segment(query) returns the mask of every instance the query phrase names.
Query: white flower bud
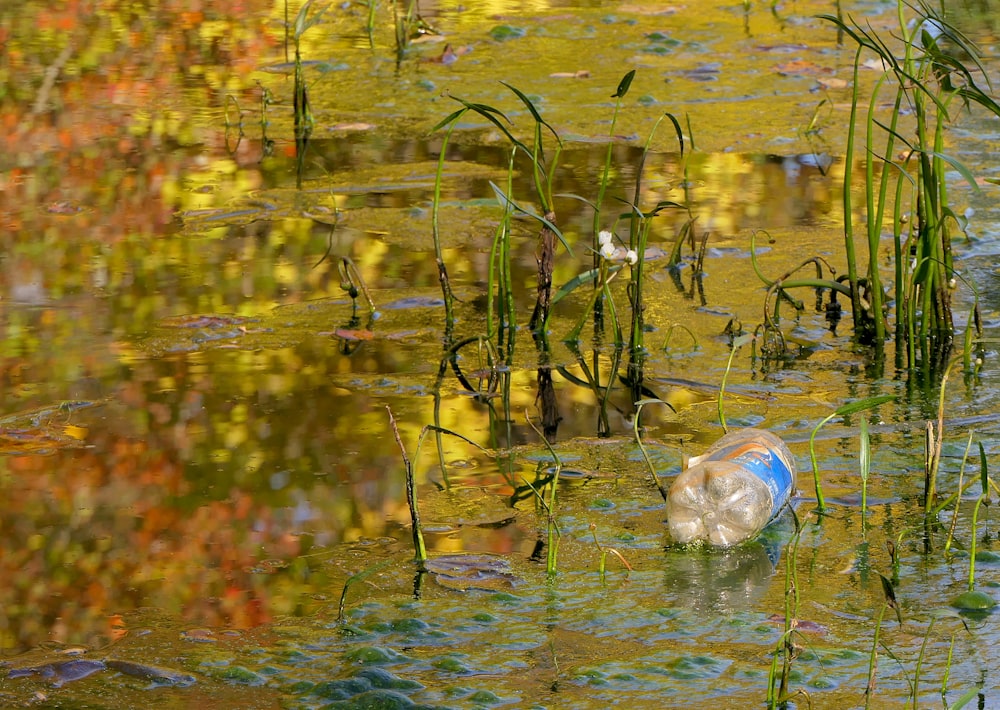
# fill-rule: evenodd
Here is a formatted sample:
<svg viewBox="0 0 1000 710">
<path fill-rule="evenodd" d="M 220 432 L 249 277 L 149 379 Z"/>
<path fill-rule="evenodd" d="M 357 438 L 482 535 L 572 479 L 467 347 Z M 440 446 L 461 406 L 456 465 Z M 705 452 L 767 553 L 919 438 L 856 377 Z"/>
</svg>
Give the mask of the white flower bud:
<svg viewBox="0 0 1000 710">
<path fill-rule="evenodd" d="M 627 251 L 625 256 L 625 260 L 628 264 L 633 265 L 637 263 L 638 257 L 636 251 L 631 249 Z"/>
</svg>

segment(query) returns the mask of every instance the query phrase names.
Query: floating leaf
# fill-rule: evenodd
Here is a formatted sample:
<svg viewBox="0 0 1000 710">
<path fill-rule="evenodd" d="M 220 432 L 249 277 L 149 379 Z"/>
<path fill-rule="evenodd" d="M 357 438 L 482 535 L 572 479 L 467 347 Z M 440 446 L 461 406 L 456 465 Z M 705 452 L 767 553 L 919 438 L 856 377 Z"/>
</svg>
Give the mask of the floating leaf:
<svg viewBox="0 0 1000 710">
<path fill-rule="evenodd" d="M 526 35 L 526 29 L 509 25 L 497 25 L 489 31 L 489 35 L 495 40 L 501 42 L 513 39 L 520 39 Z"/>
<path fill-rule="evenodd" d="M 971 590 L 963 593 L 954 598 L 951 603 L 951 607 L 966 611 L 985 611 L 991 609 L 996 606 L 996 601 L 984 592 L 977 590 Z"/>
<path fill-rule="evenodd" d="M 781 75 L 813 76 L 828 75 L 833 73 L 833 70 L 827 67 L 823 67 L 812 62 L 804 60 L 794 60 L 773 66 L 772 70 Z"/>
<path fill-rule="evenodd" d="M 369 341 L 374 339 L 374 334 L 371 330 L 361 329 L 352 329 L 338 328 L 333 331 L 334 336 L 351 341 Z"/>
</svg>

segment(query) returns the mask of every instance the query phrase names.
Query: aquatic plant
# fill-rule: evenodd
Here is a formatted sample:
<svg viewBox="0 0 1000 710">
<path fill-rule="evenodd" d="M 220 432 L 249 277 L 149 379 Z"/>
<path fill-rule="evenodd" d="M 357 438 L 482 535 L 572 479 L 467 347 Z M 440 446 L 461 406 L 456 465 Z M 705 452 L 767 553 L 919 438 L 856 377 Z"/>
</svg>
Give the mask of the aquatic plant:
<svg viewBox="0 0 1000 710">
<path fill-rule="evenodd" d="M 798 630 L 799 600 L 800 600 L 797 562 L 799 545 L 803 529 L 793 507 L 789 506 L 789 510 L 794 520 L 795 528 L 785 560 L 784 603 L 784 618 L 783 631 L 772 653 L 772 660 L 768 678 L 768 688 L 766 698 L 768 708 L 775 708 L 786 703 L 799 694 L 805 695 L 808 702 L 808 693 L 801 689 L 794 692 L 789 691 L 792 662 L 799 655 L 795 640 L 802 635 Z"/>
<path fill-rule="evenodd" d="M 294 123 L 294 132 L 296 147 L 296 168 L 297 188 L 301 187 L 306 147 L 314 125 L 314 120 L 309 103 L 306 80 L 304 75 L 300 45 L 303 34 L 318 23 L 327 8 L 324 7 L 310 14 L 314 0 L 307 0 L 299 10 L 294 21 L 292 36 L 294 52 L 293 99 Z"/>
<path fill-rule="evenodd" d="M 976 549 L 978 534 L 978 518 L 980 510 L 984 503 L 988 504 L 990 485 L 986 455 L 983 445 L 979 441 L 981 492 L 975 503 L 972 516 L 969 556 L 968 589 L 952 601 L 952 606 L 967 611 L 984 611 L 990 609 L 996 605 L 996 601 L 984 592 L 975 590 L 975 573 Z"/>
<path fill-rule="evenodd" d="M 871 703 L 875 690 L 878 665 L 879 648 L 881 644 L 881 634 L 885 613 L 889 608 L 894 610 L 899 624 L 902 625 L 902 618 L 900 608 L 897 601 L 893 584 L 889 579 L 880 574 L 879 577 L 881 581 L 883 593 L 883 601 L 877 614 L 871 649 L 869 657 L 868 679 L 865 690 L 865 706 L 866 710 L 871 707 Z M 887 648 L 886 652 L 892 654 Z"/>
<path fill-rule="evenodd" d="M 600 552 L 599 573 L 603 581 L 606 574 L 606 560 L 609 553 L 618 558 L 627 570 L 626 574 L 632 571 L 632 567 L 622 553 L 614 548 L 602 546 L 598 538 L 596 532 L 597 524 L 591 523 L 589 528 L 595 545 Z"/>
<path fill-rule="evenodd" d="M 646 353 L 644 339 L 646 332 L 643 295 L 646 249 L 653 219 L 665 210 L 674 208 L 687 209 L 683 204 L 667 200 L 660 201 L 647 211 L 643 211 L 640 202 L 643 168 L 649 154 L 654 136 L 663 121 L 668 119 L 674 127 L 682 160 L 684 155 L 684 137 L 679 123 L 672 114 L 666 112 L 657 119 L 644 145 L 636 170 L 635 186 L 628 216 L 629 224 L 629 253 L 635 254 L 635 262 L 631 264 L 629 284 L 627 291 L 631 312 L 631 326 L 628 345 L 629 358 L 626 369 L 625 382 L 631 393 L 633 402 L 643 398 L 643 374 Z"/>
<path fill-rule="evenodd" d="M 821 420 L 812 430 L 809 441 L 810 462 L 811 460 L 817 504 L 817 511 L 821 513 L 827 508 L 825 502 L 820 481 L 819 466 L 815 450 L 815 439 L 820 429 L 833 419 L 868 410 L 896 399 L 895 395 L 882 395 L 847 403 L 841 406 Z"/>
<path fill-rule="evenodd" d="M 529 482 L 525 481 L 534 493 L 546 512 L 547 559 L 546 564 L 547 574 L 554 575 L 557 571 L 558 543 L 561 535 L 556 518 L 557 493 L 562 464 L 561 459 L 550 443 L 548 436 L 544 435 L 526 413 L 526 419 L 529 425 L 539 437 L 546 448 L 554 463 L 552 474 L 548 481 L 549 493 L 547 501 L 541 491 Z M 539 462 L 539 470 L 545 463 Z"/>
<path fill-rule="evenodd" d="M 850 299 L 857 341 L 870 348 L 875 360 L 881 362 L 889 332 L 886 321 L 888 303 L 878 265 L 879 244 L 887 213 L 892 215 L 893 234 L 896 365 L 907 369 L 939 374 L 947 361 L 955 333 L 950 294 L 956 283 L 952 252 L 953 226 L 961 224 L 949 201 L 946 170 L 955 169 L 975 188 L 975 179 L 961 163 L 944 152 L 944 130 L 952 120 L 956 105 L 976 104 L 1000 117 L 1000 107 L 989 94 L 989 85 L 976 47 L 938 11 L 924 3 L 917 6 L 898 0 L 897 10 L 902 57 L 869 26 L 835 15 L 821 15 L 857 44 L 844 175 L 844 239 L 847 275 L 790 282 L 778 278 L 776 288 L 782 290 L 806 286 L 842 293 Z M 867 267 L 860 267 L 855 247 L 852 182 L 860 115 L 864 131 L 865 227 L 869 257 Z M 884 67 L 865 108 L 861 99 L 860 68 L 867 54 Z M 890 82 L 895 84 L 895 95 L 888 121 L 878 115 L 880 93 Z M 904 131 L 903 114 L 912 114 L 912 129 Z M 875 146 L 879 135 L 884 141 L 881 147 Z M 896 160 L 901 146 L 904 158 Z M 975 76 L 982 76 L 985 89 Z"/>
<path fill-rule="evenodd" d="M 400 450 L 404 465 L 407 500 L 411 517 L 413 543 L 417 562 L 422 564 L 427 558 L 426 548 L 420 523 L 419 510 L 415 487 L 413 463 L 409 457 L 400 435 L 397 424 L 390 407 L 386 405 L 390 425 L 397 444 Z"/>
</svg>

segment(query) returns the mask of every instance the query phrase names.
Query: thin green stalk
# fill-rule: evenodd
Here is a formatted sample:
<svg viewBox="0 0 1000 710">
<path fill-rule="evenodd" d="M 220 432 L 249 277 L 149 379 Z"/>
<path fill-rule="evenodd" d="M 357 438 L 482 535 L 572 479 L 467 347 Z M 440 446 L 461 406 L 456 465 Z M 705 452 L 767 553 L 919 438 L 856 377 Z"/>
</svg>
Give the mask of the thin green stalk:
<svg viewBox="0 0 1000 710">
<path fill-rule="evenodd" d="M 832 413 L 820 421 L 812 431 L 809 440 L 809 448 L 817 500 L 817 510 L 822 513 L 826 509 L 825 500 L 823 496 L 820 482 L 819 467 L 815 450 L 815 438 L 821 428 L 834 418 L 868 410 L 895 399 L 895 395 L 881 395 L 844 404 Z"/>
<path fill-rule="evenodd" d="M 795 524 L 795 531 L 791 541 L 790 550 L 785 559 L 785 583 L 784 594 L 785 608 L 784 631 L 777 644 L 773 653 L 767 693 L 767 704 L 770 709 L 776 708 L 778 704 L 787 700 L 789 696 L 788 689 L 792 661 L 797 653 L 791 638 L 797 633 L 795 621 L 798 617 L 800 596 L 797 574 L 797 554 L 803 528 L 794 509 L 789 507 Z M 779 676 L 778 667 L 779 656 L 782 663 L 780 681 L 776 689 L 776 681 Z"/>
<path fill-rule="evenodd" d="M 867 512 L 867 491 L 871 462 L 871 447 L 867 416 L 862 416 L 860 426 L 860 450 L 859 454 L 860 466 L 860 472 L 862 483 L 862 535 L 864 538 L 866 531 L 865 523 Z"/>
<path fill-rule="evenodd" d="M 868 675 L 868 679 L 865 691 L 865 710 L 869 710 L 871 706 L 871 699 L 874 694 L 877 669 L 878 649 L 880 641 L 881 627 L 886 609 L 890 606 L 887 599 L 880 607 L 879 613 L 876 619 L 875 629 L 869 661 Z"/>
<path fill-rule="evenodd" d="M 557 571 L 557 563 L 558 543 L 560 534 L 556 522 L 556 508 L 557 492 L 562 465 L 561 460 L 549 441 L 526 414 L 526 420 L 546 447 L 554 462 L 554 470 L 550 486 L 549 500 L 546 505 L 548 514 L 547 521 L 547 574 L 552 577 Z"/>
<path fill-rule="evenodd" d="M 593 230 L 593 248 L 595 252 L 593 267 L 597 268 L 599 264 L 599 246 L 597 241 L 601 226 L 601 217 L 603 201 L 606 191 L 610 173 L 616 124 L 621 106 L 622 100 L 628 91 L 636 72 L 635 70 L 631 70 L 623 76 L 613 97 L 616 101 L 609 130 L 609 141 L 606 149 L 605 160 L 601 178 L 598 185 L 598 193 L 594 205 Z"/>
<path fill-rule="evenodd" d="M 510 328 L 511 332 L 516 324 L 514 309 L 513 289 L 510 277 L 510 239 L 512 212 L 510 202 L 504 202 L 502 215 L 497 227 L 491 247 L 488 275 L 487 294 L 487 337 L 492 337 L 500 331 Z M 508 166 L 507 194 L 511 194 L 513 187 L 514 159 L 517 150 L 512 148 Z M 499 323 L 497 329 L 493 327 L 495 291 L 500 304 L 498 309 Z"/>
<path fill-rule="evenodd" d="M 970 559 L 968 582 L 968 591 L 971 592 L 975 590 L 975 565 L 977 538 L 977 528 L 979 511 L 984 501 L 988 501 L 989 493 L 988 471 L 985 450 L 981 442 L 978 442 L 979 446 L 980 458 L 981 465 L 980 470 L 981 493 L 974 507 L 971 525 L 971 541 L 969 553 Z"/>
<path fill-rule="evenodd" d="M 453 113 L 449 118 L 448 129 L 443 138 L 439 154 L 434 186 L 432 206 L 432 233 L 439 278 L 445 304 L 445 311 L 446 331 L 450 333 L 454 324 L 453 303 L 453 294 L 451 290 L 443 255 L 439 222 L 439 213 L 443 172 L 448 143 L 456 125 L 468 109 L 464 108 Z"/>
<path fill-rule="evenodd" d="M 665 502 L 668 497 L 668 492 L 665 486 L 660 481 L 655 468 L 642 441 L 639 430 L 639 423 L 641 411 L 645 405 L 654 403 L 663 404 L 669 407 L 669 404 L 658 399 L 642 399 L 635 403 L 636 409 L 636 414 L 633 420 L 633 433 L 638 446 L 651 476 L 652 481 L 663 498 Z"/>
<path fill-rule="evenodd" d="M 859 74 L 863 47 L 859 46 L 856 52 L 853 75 L 851 109 L 849 118 L 847 144 L 844 157 L 843 200 L 845 251 L 851 295 L 852 311 L 856 329 L 862 312 L 858 280 L 858 271 L 854 245 L 852 179 L 856 132 L 857 110 L 859 99 Z"/>
<path fill-rule="evenodd" d="M 726 366 L 721 382 L 717 400 L 717 405 L 719 421 L 724 433 L 728 433 L 724 410 L 724 401 L 725 389 L 731 369 L 732 363 L 736 352 L 743 345 L 754 340 L 755 336 L 752 334 L 745 334 L 733 340 Z"/>
</svg>

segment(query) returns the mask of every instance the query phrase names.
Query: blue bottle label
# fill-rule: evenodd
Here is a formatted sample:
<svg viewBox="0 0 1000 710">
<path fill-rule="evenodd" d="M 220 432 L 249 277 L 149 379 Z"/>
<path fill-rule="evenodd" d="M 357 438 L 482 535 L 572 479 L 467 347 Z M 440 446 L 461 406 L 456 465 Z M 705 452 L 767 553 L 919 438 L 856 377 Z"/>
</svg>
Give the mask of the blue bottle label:
<svg viewBox="0 0 1000 710">
<path fill-rule="evenodd" d="M 794 482 L 794 475 L 778 453 L 757 442 L 747 442 L 743 441 L 724 446 L 712 452 L 708 458 L 714 460 L 727 460 L 739 465 L 759 478 L 767 485 L 771 492 L 773 502 L 771 514 L 772 519 L 777 514 L 790 498 Z"/>
</svg>

